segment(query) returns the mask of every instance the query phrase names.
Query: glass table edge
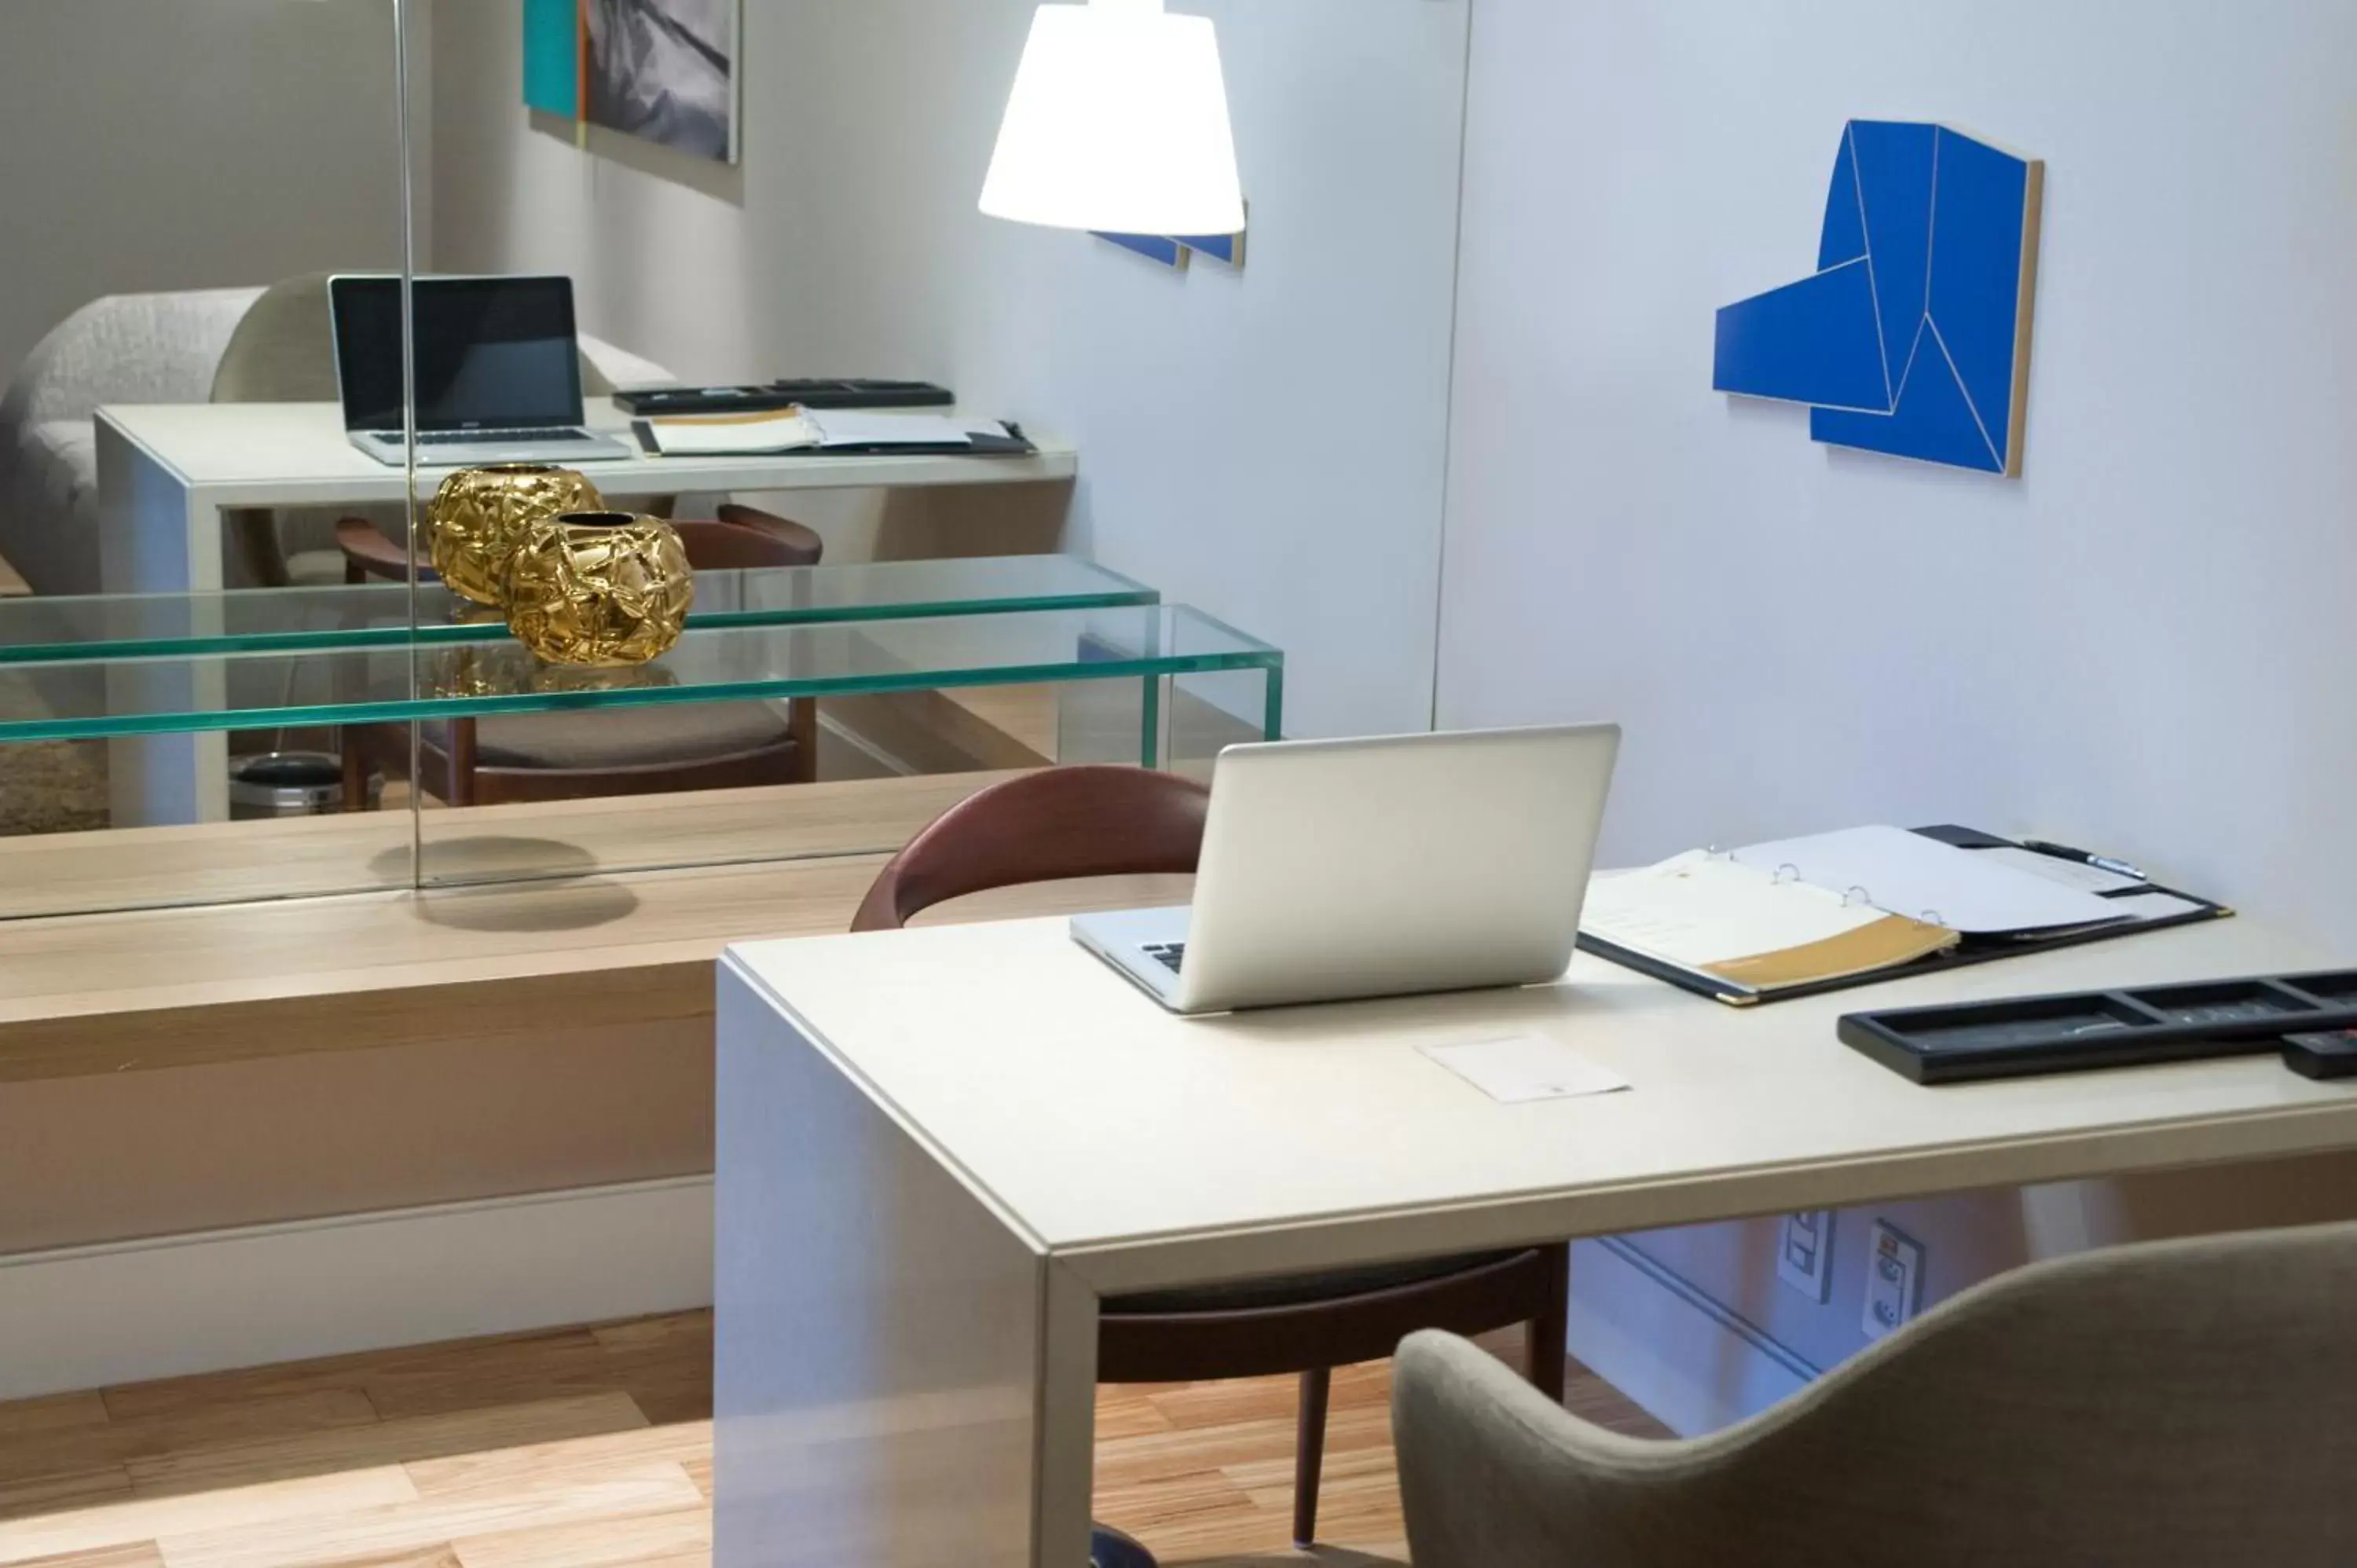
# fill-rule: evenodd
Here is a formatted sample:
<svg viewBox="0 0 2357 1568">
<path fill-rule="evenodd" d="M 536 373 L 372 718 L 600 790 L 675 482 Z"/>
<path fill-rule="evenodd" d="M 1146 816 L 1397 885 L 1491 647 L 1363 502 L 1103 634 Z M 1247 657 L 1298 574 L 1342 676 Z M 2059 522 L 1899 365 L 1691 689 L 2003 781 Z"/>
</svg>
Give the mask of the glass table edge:
<svg viewBox="0 0 2357 1568">
<path fill-rule="evenodd" d="M 375 704 L 327 704 L 34 721 L 0 721 L 0 743 L 102 739 L 261 729 L 356 726 L 494 715 L 611 710 L 705 703 L 786 700 L 903 692 L 1263 671 L 1274 682 L 1282 679 L 1283 654 L 1271 648 L 1192 655 L 1167 655 L 1087 662 L 1061 661 L 959 671 L 914 671 L 720 684 L 687 688 L 640 687 L 597 692 L 542 693 L 407 699 Z"/>
<path fill-rule="evenodd" d="M 0 644 L 0 668 L 242 654 L 321 653 L 406 645 L 436 646 L 501 641 L 510 635 L 504 623 L 488 620 L 479 623 L 370 628 L 329 631 L 107 640 L 71 644 Z M 688 628 L 695 630 L 913 619 L 1154 606 L 1162 603 L 1160 592 L 1109 571 L 1103 574 L 1123 585 L 1088 592 L 826 607 L 791 607 L 776 610 L 690 611 Z M 1218 629 L 1241 638 L 1232 628 L 1219 625 Z"/>
</svg>

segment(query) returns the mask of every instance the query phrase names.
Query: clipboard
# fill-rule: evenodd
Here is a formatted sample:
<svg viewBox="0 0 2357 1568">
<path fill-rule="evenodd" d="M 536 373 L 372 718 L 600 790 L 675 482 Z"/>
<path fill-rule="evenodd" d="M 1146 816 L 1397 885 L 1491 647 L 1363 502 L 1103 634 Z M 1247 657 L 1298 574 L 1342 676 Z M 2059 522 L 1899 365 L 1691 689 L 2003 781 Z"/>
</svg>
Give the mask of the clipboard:
<svg viewBox="0 0 2357 1568">
<path fill-rule="evenodd" d="M 1006 435 L 996 435 L 984 432 L 973 433 L 970 442 L 960 444 L 845 445 L 824 447 L 806 446 L 731 456 L 751 456 L 822 460 L 835 456 L 935 456 L 1018 457 L 1038 456 L 1039 449 L 1016 423 L 1002 422 Z M 648 419 L 631 420 L 630 430 L 643 456 L 659 458 L 666 456 Z"/>
<path fill-rule="evenodd" d="M 2067 930 L 2054 935 L 1980 939 L 1969 938 L 1943 950 L 1867 972 L 1781 986 L 1771 990 L 1749 990 L 1731 985 L 1705 972 L 1672 963 L 1582 930 L 1577 937 L 1578 949 L 1697 994 L 1734 1006 L 1755 1006 L 1803 996 L 1816 995 L 2071 947 L 2132 937 L 2151 931 L 2231 917 L 2233 911 L 2221 903 L 2155 882 L 2097 896 L 2114 898 L 2158 894 L 2181 901 L 2191 908 L 2125 926 L 2102 926 Z M 1952 823 L 1911 829 L 1921 836 L 1967 851 L 2000 848 L 2028 851 L 2029 845 L 1997 835 Z"/>
</svg>

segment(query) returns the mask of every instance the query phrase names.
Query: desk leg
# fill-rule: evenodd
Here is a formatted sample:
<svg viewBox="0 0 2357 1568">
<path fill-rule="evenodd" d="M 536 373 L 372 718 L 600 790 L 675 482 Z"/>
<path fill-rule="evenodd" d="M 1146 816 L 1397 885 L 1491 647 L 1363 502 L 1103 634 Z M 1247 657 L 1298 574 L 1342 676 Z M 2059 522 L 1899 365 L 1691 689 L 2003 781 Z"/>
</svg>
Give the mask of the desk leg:
<svg viewBox="0 0 2357 1568">
<path fill-rule="evenodd" d="M 102 589 L 108 593 L 213 593 L 221 589 L 221 527 L 219 509 L 193 498 L 179 479 L 101 417 L 96 424 L 102 529 Z M 119 738 L 109 742 L 110 799 L 113 824 L 121 827 L 222 821 L 227 819 L 227 736 L 212 733 Z M 165 661 L 124 663 L 107 672 L 107 702 L 118 713 L 165 705 L 199 709 L 219 699 L 219 672 Z"/>
<path fill-rule="evenodd" d="M 1087 1559 L 1096 1301 L 791 1026 L 767 996 L 724 964 L 718 993 L 715 1568 L 1082 1568 Z"/>
</svg>

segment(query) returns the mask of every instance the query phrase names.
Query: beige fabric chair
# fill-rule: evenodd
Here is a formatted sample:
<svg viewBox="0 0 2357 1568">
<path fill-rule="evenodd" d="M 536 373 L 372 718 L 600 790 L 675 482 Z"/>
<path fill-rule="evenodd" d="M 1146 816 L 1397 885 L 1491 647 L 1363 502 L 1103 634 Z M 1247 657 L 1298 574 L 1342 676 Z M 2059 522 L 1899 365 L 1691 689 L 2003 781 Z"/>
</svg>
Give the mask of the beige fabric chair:
<svg viewBox="0 0 2357 1568">
<path fill-rule="evenodd" d="M 1612 1435 L 1566 1413 L 1478 1348 L 1442 1335 L 1410 1337 L 1396 1361 L 1394 1409 L 1412 1559 L 1418 1568 L 1822 1568 L 1846 1564 L 2158 1568 L 2292 1567 L 2357 1563 L 2357 1227 L 2340 1225 L 2120 1248 L 2029 1268 L 1958 1296 L 1756 1419 L 1690 1442 L 1652 1443 Z"/>
<path fill-rule="evenodd" d="M 264 289 L 238 323 L 217 364 L 209 397 L 211 403 L 334 403 L 339 396 L 325 272 L 286 280 Z M 222 522 L 237 569 L 230 576 L 233 585 L 285 586 L 293 582 L 319 586 L 341 581 L 343 557 L 333 546 L 333 525 L 342 516 L 362 515 L 394 540 L 406 536 L 406 510 L 399 505 L 275 511 L 262 509 L 224 511 Z"/>
<path fill-rule="evenodd" d="M 46 595 L 98 593 L 101 576 L 94 410 L 106 403 L 203 402 L 224 346 L 262 290 L 237 288 L 103 296 L 78 309 L 50 330 L 14 371 L 0 402 L 0 552 L 20 571 L 34 591 Z"/>
</svg>

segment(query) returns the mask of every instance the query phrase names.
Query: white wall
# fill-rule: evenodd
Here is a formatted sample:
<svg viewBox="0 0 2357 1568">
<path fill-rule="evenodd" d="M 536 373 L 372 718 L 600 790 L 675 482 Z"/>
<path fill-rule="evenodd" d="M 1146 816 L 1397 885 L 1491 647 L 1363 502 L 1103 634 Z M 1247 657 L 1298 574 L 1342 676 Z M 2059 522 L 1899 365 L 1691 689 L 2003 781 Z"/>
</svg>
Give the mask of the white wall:
<svg viewBox="0 0 2357 1568">
<path fill-rule="evenodd" d="M 2357 945 L 2357 822 L 2348 810 L 2357 626 L 2338 603 L 2355 565 L 2357 328 L 2343 260 L 2357 250 L 2357 159 L 2344 63 L 2357 55 L 2357 8 L 2290 1 L 1690 0 L 1478 0 L 1472 31 L 1456 412 L 1448 500 L 1439 715 L 1448 725 L 1615 716 L 1629 727 L 1605 847 L 1611 862 L 1867 821 L 1958 821 L 2100 844 L 2325 944 Z M 1727 400 L 1709 391 L 1715 307 L 1803 274 L 1812 263 L 1836 135 L 1849 116 L 1943 120 L 2049 162 L 2025 478 L 2011 482 L 1813 446 L 1802 410 Z M 2348 1213 L 2351 1165 L 2345 1161 L 1964 1197 L 1886 1210 L 1928 1247 L 1932 1300 L 2033 1256 L 2140 1236 Z M 1841 1217 L 1834 1304 L 1818 1308 L 1776 1283 L 1773 1219 L 1630 1239 L 1722 1311 L 1821 1366 L 1856 1350 L 1868 1213 Z M 1740 1408 L 1740 1365 L 1625 1369 L 1630 1387 L 1719 1380 Z"/>
<path fill-rule="evenodd" d="M 0 378 L 63 316 L 102 294 L 261 284 L 328 267 L 398 267 L 401 259 L 399 148 L 391 0 L 9 0 L 0 5 L 0 191 L 9 239 L 0 258 Z"/>
<path fill-rule="evenodd" d="M 1631 723 L 1607 846 L 1614 861 L 1867 821 L 1961 821 L 2094 843 L 2320 939 L 2357 943 L 2357 827 L 2348 811 L 2357 624 L 2341 602 L 2356 562 L 2357 329 L 2345 259 L 2357 250 L 2357 157 L 2344 66 L 2357 56 L 2357 8 L 2290 0 L 1480 0 L 1475 19 L 1440 711 L 1452 725 L 1608 714 Z M 1862 115 L 1943 120 L 2049 160 L 2026 477 L 2016 482 L 1814 446 L 1801 410 L 1722 399 L 1709 391 L 1714 308 L 1807 271 L 1841 124 Z"/>
<path fill-rule="evenodd" d="M 1429 722 L 1466 15 L 1463 0 L 1189 0 L 1220 25 L 1254 225 L 1248 270 L 1239 277 L 1206 264 L 1182 279 L 1090 238 L 984 220 L 974 204 L 1034 0 L 748 0 L 743 166 L 728 172 L 594 133 L 587 155 L 518 107 L 515 4 L 444 0 L 436 13 L 437 263 L 447 267 L 550 266 L 576 274 L 586 327 L 696 378 L 810 373 L 928 375 L 955 387 L 967 404 L 1075 438 L 1083 467 L 1064 543 L 1276 642 L 1288 651 L 1288 727 L 1297 734 L 1420 728 Z"/>
</svg>

